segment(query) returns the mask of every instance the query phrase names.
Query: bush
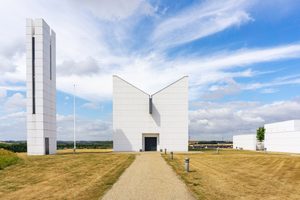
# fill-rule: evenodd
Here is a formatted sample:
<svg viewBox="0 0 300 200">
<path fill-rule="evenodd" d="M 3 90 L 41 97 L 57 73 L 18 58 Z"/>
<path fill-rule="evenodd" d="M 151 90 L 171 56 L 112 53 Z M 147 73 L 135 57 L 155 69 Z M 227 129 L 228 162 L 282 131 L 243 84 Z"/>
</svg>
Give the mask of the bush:
<svg viewBox="0 0 300 200">
<path fill-rule="evenodd" d="M 79 149 L 111 149 L 113 146 L 113 142 L 111 141 L 77 141 L 76 144 L 76 148 Z M 58 141 L 57 144 L 57 149 L 72 149 L 74 144 L 73 143 L 72 141 Z"/>
<path fill-rule="evenodd" d="M 26 142 L 19 142 L 17 143 L 0 143 L 0 148 L 15 152 L 27 152 L 27 146 Z"/>
<path fill-rule="evenodd" d="M 76 144 L 76 148 L 79 149 L 111 149 L 113 146 L 113 142 L 111 141 L 77 141 Z M 27 152 L 27 145 L 26 141 L 8 141 L 4 143 L 0 143 L 0 148 L 15 152 Z M 73 142 L 71 141 L 57 141 L 57 149 L 72 149 L 73 147 Z"/>
<path fill-rule="evenodd" d="M 260 127 L 257 129 L 257 133 L 256 137 L 258 141 L 262 142 L 264 139 L 265 132 L 265 128 L 264 127 Z"/>
<path fill-rule="evenodd" d="M 18 163 L 20 160 L 20 158 L 13 152 L 2 149 L 0 149 L 0 170 L 1 170 L 8 166 Z"/>
</svg>

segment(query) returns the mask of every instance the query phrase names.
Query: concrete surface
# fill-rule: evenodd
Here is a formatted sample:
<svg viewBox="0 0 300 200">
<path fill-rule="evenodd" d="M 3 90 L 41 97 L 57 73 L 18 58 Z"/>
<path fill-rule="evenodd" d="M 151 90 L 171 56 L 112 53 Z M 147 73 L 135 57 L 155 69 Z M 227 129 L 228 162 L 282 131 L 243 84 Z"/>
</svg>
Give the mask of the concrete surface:
<svg viewBox="0 0 300 200">
<path fill-rule="evenodd" d="M 195 199 L 185 185 L 179 178 L 171 168 L 163 159 L 159 153 L 142 153 L 138 154 L 135 160 L 127 170 L 123 173 L 119 179 L 108 192 L 104 195 L 103 200 L 147 200 L 193 200 Z"/>
</svg>

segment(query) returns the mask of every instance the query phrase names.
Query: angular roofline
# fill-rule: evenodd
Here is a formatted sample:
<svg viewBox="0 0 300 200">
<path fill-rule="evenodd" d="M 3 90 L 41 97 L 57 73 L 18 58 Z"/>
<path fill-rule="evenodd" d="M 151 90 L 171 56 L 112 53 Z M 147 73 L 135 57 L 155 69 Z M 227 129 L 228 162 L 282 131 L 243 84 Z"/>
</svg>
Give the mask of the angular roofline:
<svg viewBox="0 0 300 200">
<path fill-rule="evenodd" d="M 184 76 L 177 80 L 168 85 L 161 89 L 151 95 L 152 96 L 157 95 L 155 94 L 159 93 L 164 90 L 176 83 L 180 81 L 185 78 L 188 78 L 187 74 L 186 76 Z"/>
<path fill-rule="evenodd" d="M 119 76 L 117 75 L 113 75 L 113 77 L 116 77 L 120 79 L 133 87 L 139 90 L 150 97 L 151 95 L 147 93 L 141 89 L 137 87 L 129 82 L 125 80 Z"/>
<path fill-rule="evenodd" d="M 185 78 L 189 78 L 188 77 L 187 75 L 182 77 L 179 79 L 175 81 L 164 87 L 156 92 L 152 94 L 151 95 L 147 93 L 141 89 L 135 86 L 129 82 L 125 80 L 119 76 L 117 75 L 113 75 L 113 77 L 116 77 L 122 80 L 135 88 L 146 94 L 150 97 L 151 97 L 164 90 L 169 87 Z"/>
</svg>

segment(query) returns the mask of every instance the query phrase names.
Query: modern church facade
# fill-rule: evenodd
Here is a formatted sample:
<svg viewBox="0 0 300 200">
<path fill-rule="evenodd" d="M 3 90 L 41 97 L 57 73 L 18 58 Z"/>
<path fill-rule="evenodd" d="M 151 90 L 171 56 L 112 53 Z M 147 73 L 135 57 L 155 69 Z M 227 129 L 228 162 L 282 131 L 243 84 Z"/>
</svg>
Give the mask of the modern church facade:
<svg viewBox="0 0 300 200">
<path fill-rule="evenodd" d="M 26 79 L 27 87 L 27 149 L 28 155 L 39 155 L 52 154 L 56 153 L 56 73 L 56 37 L 54 32 L 43 19 L 26 19 L 26 51 L 27 81 Z"/>
<path fill-rule="evenodd" d="M 114 151 L 157 151 L 166 149 L 169 151 L 188 151 L 188 77 L 185 76 L 159 91 L 151 95 L 139 89 L 121 78 L 117 76 L 113 76 L 113 145 Z"/>
</svg>

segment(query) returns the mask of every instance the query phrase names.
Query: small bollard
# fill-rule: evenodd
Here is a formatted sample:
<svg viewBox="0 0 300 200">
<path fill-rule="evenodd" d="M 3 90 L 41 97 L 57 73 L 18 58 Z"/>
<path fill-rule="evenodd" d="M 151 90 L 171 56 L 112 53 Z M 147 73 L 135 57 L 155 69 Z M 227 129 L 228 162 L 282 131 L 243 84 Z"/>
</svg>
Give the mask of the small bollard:
<svg viewBox="0 0 300 200">
<path fill-rule="evenodd" d="M 165 147 L 164 152 L 165 156 L 167 153 L 167 149 Z"/>
<path fill-rule="evenodd" d="M 174 151 L 170 152 L 172 161 L 173 159 L 173 152 Z"/>
<path fill-rule="evenodd" d="M 189 161 L 190 159 L 189 158 L 185 158 L 185 171 L 188 172 L 189 172 Z"/>
</svg>

